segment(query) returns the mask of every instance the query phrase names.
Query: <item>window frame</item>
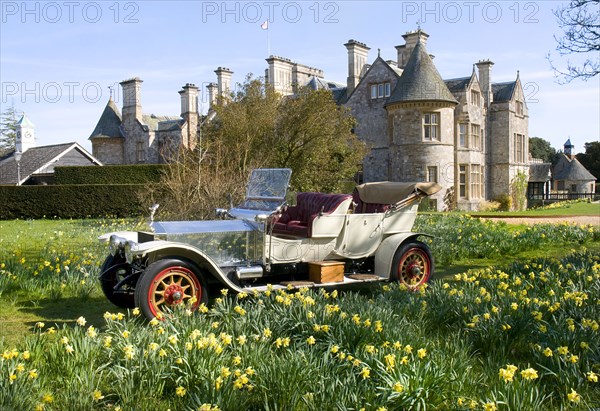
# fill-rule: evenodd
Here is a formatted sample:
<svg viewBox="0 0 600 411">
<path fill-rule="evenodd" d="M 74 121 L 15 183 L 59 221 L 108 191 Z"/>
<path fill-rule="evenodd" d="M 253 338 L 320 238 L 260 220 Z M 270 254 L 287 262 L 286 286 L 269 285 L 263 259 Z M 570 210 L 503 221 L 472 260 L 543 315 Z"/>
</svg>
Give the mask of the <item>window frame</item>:
<svg viewBox="0 0 600 411">
<path fill-rule="evenodd" d="M 470 168 L 470 179 L 469 184 L 470 186 L 469 195 L 471 199 L 478 199 L 483 198 L 483 167 L 479 164 L 471 164 L 469 168 Z"/>
<path fill-rule="evenodd" d="M 458 194 L 460 199 L 467 199 L 468 193 L 468 164 L 459 164 L 459 177 L 458 182 L 459 187 Z"/>
<path fill-rule="evenodd" d="M 471 97 L 470 95 L 471 100 L 471 104 L 478 107 L 481 107 L 481 94 L 479 91 L 475 90 L 471 90 Z"/>
<path fill-rule="evenodd" d="M 459 147 L 466 148 L 470 147 L 469 146 L 469 123 L 459 123 Z M 462 131 L 463 126 L 464 128 L 464 134 Z"/>
<path fill-rule="evenodd" d="M 438 166 L 427 166 L 426 169 L 426 173 L 427 173 L 426 177 L 426 181 L 429 182 L 433 182 L 438 183 L 439 181 Z M 433 180 L 432 178 L 433 175 Z"/>
<path fill-rule="evenodd" d="M 439 112 L 424 112 L 422 116 L 422 137 L 423 141 L 440 141 L 441 139 L 440 133 L 441 129 L 441 117 Z M 429 115 L 429 122 L 425 121 Z M 437 119 L 433 123 L 432 119 Z M 428 132 L 429 130 L 429 137 L 427 137 Z M 432 130 L 434 131 L 432 134 Z"/>
<path fill-rule="evenodd" d="M 141 163 L 146 161 L 146 154 L 145 145 L 143 141 L 140 141 L 136 142 L 136 162 Z"/>
</svg>

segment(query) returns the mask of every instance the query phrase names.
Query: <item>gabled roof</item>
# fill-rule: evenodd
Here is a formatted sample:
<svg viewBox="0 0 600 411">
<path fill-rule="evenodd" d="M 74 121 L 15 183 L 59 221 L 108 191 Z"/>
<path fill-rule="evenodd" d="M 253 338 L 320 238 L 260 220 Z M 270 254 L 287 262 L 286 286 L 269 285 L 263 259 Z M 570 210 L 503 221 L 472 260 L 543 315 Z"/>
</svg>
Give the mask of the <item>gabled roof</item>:
<svg viewBox="0 0 600 411">
<path fill-rule="evenodd" d="M 529 177 L 528 182 L 545 182 L 550 180 L 550 171 L 552 166 L 551 163 L 531 163 L 529 166 Z"/>
<path fill-rule="evenodd" d="M 432 60 L 422 43 L 418 42 L 413 50 L 405 68 L 397 83 L 396 87 L 387 101 L 385 105 L 401 102 L 412 102 L 433 101 L 446 102 L 457 104 L 457 101 L 441 77 Z"/>
<path fill-rule="evenodd" d="M 121 129 L 122 118 L 118 108 L 111 97 L 104 110 L 94 130 L 88 139 L 99 138 L 122 138 L 123 136 Z"/>
<path fill-rule="evenodd" d="M 17 172 L 17 164 L 14 155 L 14 151 L 9 157 L 5 157 L 0 163 L 0 184 L 5 185 L 17 185 L 17 175 L 20 174 L 21 179 L 20 183 L 25 182 L 31 175 L 41 173 L 52 164 L 59 160 L 62 156 L 74 149 L 78 150 L 92 162 L 101 165 L 101 162 L 95 158 L 76 142 L 62 144 L 34 147 L 27 150 L 23 153 L 19 163 L 20 169 L 20 173 Z"/>
<path fill-rule="evenodd" d="M 378 62 L 384 65 L 396 78 L 400 78 L 400 74 L 387 62 L 379 56 L 374 60 L 373 64 L 369 65 L 364 75 L 362 75 L 359 82 L 348 96 L 347 90 L 347 86 L 344 90 L 346 91 L 339 97 L 338 103 L 341 104 L 346 103 L 357 89 L 358 89 L 363 82 L 367 80 L 371 71 L 375 69 Z"/>
<path fill-rule="evenodd" d="M 516 80 L 511 82 L 497 83 L 492 84 L 493 103 L 498 103 L 510 101 L 513 97 L 516 87 Z"/>
<path fill-rule="evenodd" d="M 597 179 L 575 158 L 569 160 L 569 164 L 560 171 L 554 175 L 554 180 L 582 181 L 591 181 Z"/>
</svg>

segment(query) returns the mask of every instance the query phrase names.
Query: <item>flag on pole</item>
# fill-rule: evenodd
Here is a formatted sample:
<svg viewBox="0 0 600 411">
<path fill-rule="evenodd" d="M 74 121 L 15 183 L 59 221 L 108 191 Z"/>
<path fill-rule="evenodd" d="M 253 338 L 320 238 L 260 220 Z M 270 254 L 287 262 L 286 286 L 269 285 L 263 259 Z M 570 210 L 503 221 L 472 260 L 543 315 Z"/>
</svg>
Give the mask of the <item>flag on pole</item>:
<svg viewBox="0 0 600 411">
<path fill-rule="evenodd" d="M 267 19 L 265 22 L 261 24 L 261 29 L 266 30 L 268 30 L 269 26 L 268 21 Z"/>
</svg>

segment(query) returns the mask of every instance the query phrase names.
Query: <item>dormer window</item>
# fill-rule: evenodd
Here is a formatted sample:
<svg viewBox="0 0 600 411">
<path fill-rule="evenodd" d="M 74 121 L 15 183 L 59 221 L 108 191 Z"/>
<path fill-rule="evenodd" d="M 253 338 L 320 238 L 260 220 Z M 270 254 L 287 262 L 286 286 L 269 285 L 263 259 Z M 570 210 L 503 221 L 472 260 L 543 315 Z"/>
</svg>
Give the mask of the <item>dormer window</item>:
<svg viewBox="0 0 600 411">
<path fill-rule="evenodd" d="M 371 89 L 370 98 L 372 99 L 376 99 L 380 98 L 389 97 L 391 93 L 391 86 L 390 82 L 385 82 L 383 83 L 371 84 Z"/>
</svg>

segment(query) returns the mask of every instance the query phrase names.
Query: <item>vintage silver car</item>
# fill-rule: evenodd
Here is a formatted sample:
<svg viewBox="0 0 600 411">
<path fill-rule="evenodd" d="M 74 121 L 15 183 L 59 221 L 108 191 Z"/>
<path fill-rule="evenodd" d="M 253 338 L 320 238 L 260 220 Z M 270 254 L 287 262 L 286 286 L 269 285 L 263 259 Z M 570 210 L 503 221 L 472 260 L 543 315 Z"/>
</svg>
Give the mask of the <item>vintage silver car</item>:
<svg viewBox="0 0 600 411">
<path fill-rule="evenodd" d="M 209 295 L 225 288 L 237 292 L 263 291 L 268 288 L 331 287 L 378 281 L 396 281 L 415 289 L 429 280 L 433 270 L 433 260 L 428 246 L 416 238 L 427 234 L 411 232 L 420 200 L 438 191 L 441 187 L 435 183 L 412 183 L 380 182 L 358 185 L 352 194 L 296 193 L 295 205 L 287 206 L 286 199 L 291 169 L 254 169 L 247 185 L 245 201 L 236 207 L 215 210 L 219 220 L 150 222 L 152 232 L 119 232 L 103 235 L 99 239 L 109 242 L 110 252 L 101 269 L 100 278 L 103 291 L 111 302 L 122 308 L 139 307 L 147 318 L 160 317 L 166 312 L 178 306 L 189 306 L 193 309 L 208 301 Z"/>
</svg>

